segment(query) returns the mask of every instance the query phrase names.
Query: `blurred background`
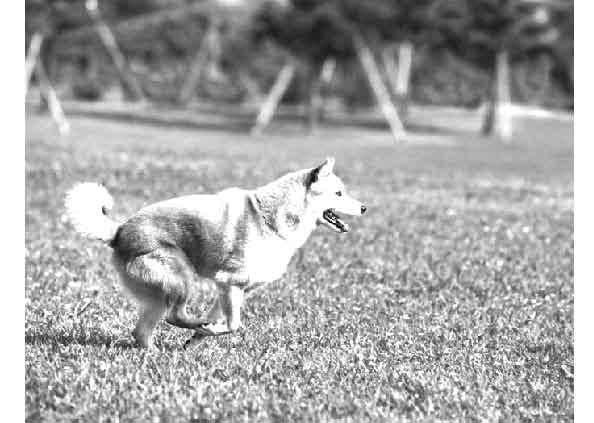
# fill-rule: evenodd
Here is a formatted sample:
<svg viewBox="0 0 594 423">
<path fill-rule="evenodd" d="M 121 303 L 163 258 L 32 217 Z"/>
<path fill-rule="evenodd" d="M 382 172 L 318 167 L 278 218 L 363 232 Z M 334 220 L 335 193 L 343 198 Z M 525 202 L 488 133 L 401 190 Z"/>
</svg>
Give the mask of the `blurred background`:
<svg viewBox="0 0 594 423">
<path fill-rule="evenodd" d="M 573 1 L 561 0 L 209 0 L 26 0 L 25 291 L 26 421 L 122 421 L 224 421 L 548 421 L 573 422 L 574 353 L 573 226 Z M 289 171 L 316 166 L 327 156 L 336 157 L 336 170 L 351 194 L 369 206 L 365 217 L 349 219 L 351 231 L 343 236 L 323 229 L 315 231 L 293 260 L 284 278 L 253 294 L 243 309 L 244 328 L 235 334 L 211 339 L 192 351 L 180 351 L 189 333 L 162 323 L 157 327 L 155 351 L 136 350 L 130 335 L 138 311 L 121 291 L 106 246 L 76 236 L 63 215 L 63 195 L 78 181 L 102 182 L 116 200 L 111 216 L 120 221 L 148 204 L 181 195 L 211 193 L 233 186 L 258 187 Z M 201 315 L 215 298 L 211 285 L 198 283 L 190 313 Z"/>
<path fill-rule="evenodd" d="M 409 105 L 450 106 L 474 110 L 481 115 L 480 132 L 509 140 L 513 132 L 512 114 L 543 109 L 571 111 L 573 107 L 573 1 L 569 0 L 325 0 L 207 0 L 26 0 L 27 81 L 31 81 L 27 96 L 28 105 L 48 106 L 63 131 L 68 125 L 61 109 L 75 113 L 100 113 L 79 102 L 100 102 L 113 105 L 103 112 L 117 114 L 117 103 L 140 103 L 134 110 L 149 110 L 154 106 L 176 110 L 195 110 L 195 117 L 177 116 L 178 120 L 215 124 L 224 114 L 223 126 L 245 128 L 257 133 L 278 117 L 302 120 L 310 131 L 315 130 L 319 122 L 349 116 L 346 123 L 372 124 L 374 116 L 379 116 L 381 125 L 387 123 L 396 139 L 405 139 Z"/>
</svg>

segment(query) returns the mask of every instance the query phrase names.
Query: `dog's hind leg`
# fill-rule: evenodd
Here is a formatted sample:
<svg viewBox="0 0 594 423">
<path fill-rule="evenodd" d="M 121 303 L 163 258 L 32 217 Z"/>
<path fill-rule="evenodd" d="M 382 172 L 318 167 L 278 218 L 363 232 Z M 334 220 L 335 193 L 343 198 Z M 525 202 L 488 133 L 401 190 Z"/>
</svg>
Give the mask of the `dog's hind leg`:
<svg viewBox="0 0 594 423">
<path fill-rule="evenodd" d="M 136 326 L 132 333 L 135 340 L 138 345 L 144 348 L 148 348 L 152 343 L 152 334 L 154 329 L 157 324 L 163 317 L 168 308 L 166 302 L 163 300 L 156 299 L 151 301 L 141 303 L 140 306 L 139 318 Z"/>
<path fill-rule="evenodd" d="M 149 346 L 152 332 L 157 323 L 167 312 L 170 308 L 185 311 L 185 306 L 189 293 L 189 285 L 195 278 L 194 272 L 183 253 L 171 248 L 160 248 L 147 253 L 127 260 L 114 253 L 114 263 L 121 276 L 122 284 L 126 289 L 139 304 L 139 320 L 133 332 L 134 337 L 139 345 L 145 347 Z M 195 327 L 204 322 L 195 320 Z M 184 308 L 179 308 L 182 303 Z"/>
</svg>

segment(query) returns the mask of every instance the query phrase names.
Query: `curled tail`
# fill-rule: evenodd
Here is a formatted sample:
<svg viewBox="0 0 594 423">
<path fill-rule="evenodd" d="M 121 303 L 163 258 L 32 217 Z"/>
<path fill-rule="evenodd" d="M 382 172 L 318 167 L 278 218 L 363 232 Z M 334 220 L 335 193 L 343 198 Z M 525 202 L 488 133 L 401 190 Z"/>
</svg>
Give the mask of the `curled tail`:
<svg viewBox="0 0 594 423">
<path fill-rule="evenodd" d="M 104 186 L 94 183 L 86 182 L 77 184 L 67 192 L 65 200 L 65 207 L 66 215 L 74 227 L 77 232 L 87 237 L 104 241 L 109 242 L 113 239 L 119 226 L 116 222 L 107 216 L 108 211 L 113 207 L 113 199 Z"/>
</svg>

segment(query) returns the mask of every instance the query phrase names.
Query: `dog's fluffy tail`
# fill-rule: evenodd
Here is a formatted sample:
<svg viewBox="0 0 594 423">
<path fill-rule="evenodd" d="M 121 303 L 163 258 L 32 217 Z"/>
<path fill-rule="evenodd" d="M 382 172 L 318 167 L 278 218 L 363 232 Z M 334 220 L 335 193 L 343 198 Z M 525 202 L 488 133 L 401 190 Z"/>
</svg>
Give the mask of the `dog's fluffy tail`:
<svg viewBox="0 0 594 423">
<path fill-rule="evenodd" d="M 108 211 L 113 207 L 113 199 L 105 187 L 95 183 L 86 182 L 77 184 L 67 192 L 65 200 L 65 210 L 67 218 L 72 224 L 76 231 L 87 237 L 104 241 L 109 243 L 114 237 L 119 225 L 113 220 L 107 216 Z"/>
</svg>

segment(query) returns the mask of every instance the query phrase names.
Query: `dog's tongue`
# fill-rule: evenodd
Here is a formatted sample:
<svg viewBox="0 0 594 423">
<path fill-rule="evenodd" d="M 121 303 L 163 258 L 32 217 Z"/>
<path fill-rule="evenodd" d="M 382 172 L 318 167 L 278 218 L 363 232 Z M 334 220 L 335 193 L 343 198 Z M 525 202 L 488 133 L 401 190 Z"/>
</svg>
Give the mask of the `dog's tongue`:
<svg viewBox="0 0 594 423">
<path fill-rule="evenodd" d="M 335 227 L 340 231 L 344 233 L 349 231 L 349 226 L 343 221 L 339 218 L 339 216 L 330 209 L 329 209 L 324 212 L 323 216 L 326 221 Z"/>
<path fill-rule="evenodd" d="M 342 219 L 337 218 L 336 221 L 337 227 L 343 232 L 348 232 L 350 229 L 349 225 L 341 220 Z"/>
</svg>

